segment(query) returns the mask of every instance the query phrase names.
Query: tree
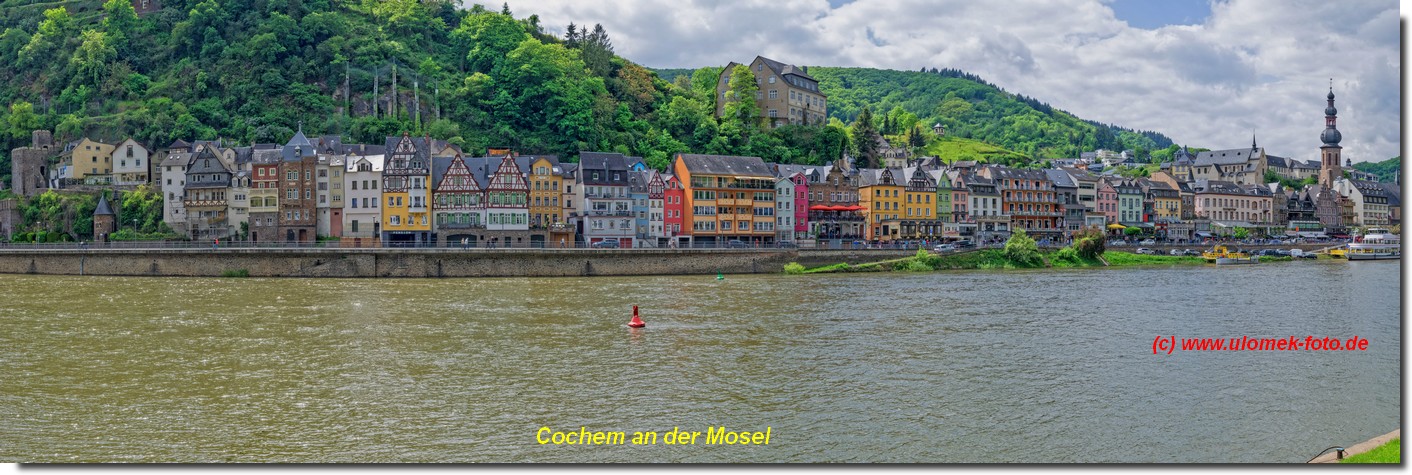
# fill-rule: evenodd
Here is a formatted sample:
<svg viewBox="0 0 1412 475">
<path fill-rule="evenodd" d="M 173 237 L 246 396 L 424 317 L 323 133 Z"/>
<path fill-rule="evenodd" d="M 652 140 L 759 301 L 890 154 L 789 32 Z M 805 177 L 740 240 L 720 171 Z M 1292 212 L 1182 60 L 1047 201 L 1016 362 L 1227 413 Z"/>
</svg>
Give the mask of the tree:
<svg viewBox="0 0 1412 475">
<path fill-rule="evenodd" d="M 467 44 L 472 46 L 466 56 L 471 71 L 488 73 L 508 54 L 520 45 L 528 36 L 522 24 L 507 15 L 495 13 L 472 14 L 464 18 L 456 33 L 464 37 Z"/>
<path fill-rule="evenodd" d="M 1037 245 L 1033 238 L 1029 237 L 1024 229 L 1018 228 L 1012 232 L 1005 245 L 1003 255 L 1012 262 L 1025 266 L 1031 267 L 1039 265 L 1042 261 Z"/>
<path fill-rule="evenodd" d="M 760 120 L 756 96 L 758 85 L 753 75 L 746 66 L 738 65 L 731 72 L 725 99 L 722 117 L 722 132 L 742 138 L 753 134 L 759 128 Z"/>
<path fill-rule="evenodd" d="M 1244 240 L 1242 239 L 1247 239 L 1250 235 L 1249 229 L 1242 227 L 1235 227 L 1232 232 L 1234 238 Z"/>
<path fill-rule="evenodd" d="M 1142 231 L 1139 227 L 1131 226 L 1124 229 L 1123 232 L 1124 236 L 1134 237 L 1142 234 Z"/>
<path fill-rule="evenodd" d="M 108 70 L 108 63 L 116 57 L 116 49 L 109 43 L 105 33 L 95 30 L 85 30 L 82 34 L 82 43 L 75 51 L 70 61 L 80 75 L 91 77 L 93 85 L 97 88 L 102 86 L 104 76 Z"/>
<path fill-rule="evenodd" d="M 104 32 L 117 52 L 123 56 L 129 53 L 129 39 L 139 32 L 140 21 L 129 0 L 108 0 L 103 4 L 104 16 L 102 27 Z"/>
<path fill-rule="evenodd" d="M 851 137 L 855 148 L 856 154 L 854 158 L 857 163 L 854 164 L 855 168 L 880 168 L 878 141 L 881 137 L 873 121 L 873 116 L 869 108 L 865 106 L 851 127 L 852 132 Z"/>
<path fill-rule="evenodd" d="M 1073 234 L 1071 247 L 1073 247 L 1079 256 L 1086 259 L 1095 259 L 1100 256 L 1105 252 L 1105 237 L 1103 231 L 1099 227 L 1093 226 L 1087 226 Z"/>
<path fill-rule="evenodd" d="M 8 120 L 10 132 L 10 136 L 15 139 L 23 139 L 31 136 L 32 131 L 42 128 L 41 119 L 38 115 L 34 113 L 32 104 L 25 101 L 19 101 L 11 105 Z"/>
<path fill-rule="evenodd" d="M 605 30 L 601 24 L 595 24 L 593 30 L 586 35 L 580 47 L 584 64 L 595 75 L 601 77 L 607 77 L 611 75 L 611 60 L 614 56 L 612 45 Z"/>
</svg>

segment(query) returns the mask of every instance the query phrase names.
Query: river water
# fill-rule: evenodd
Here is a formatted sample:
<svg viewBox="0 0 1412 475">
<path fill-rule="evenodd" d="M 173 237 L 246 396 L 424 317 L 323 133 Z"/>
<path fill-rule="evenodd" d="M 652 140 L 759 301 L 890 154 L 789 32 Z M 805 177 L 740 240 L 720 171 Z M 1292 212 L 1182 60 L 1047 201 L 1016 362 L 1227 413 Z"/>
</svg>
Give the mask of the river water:
<svg viewBox="0 0 1412 475">
<path fill-rule="evenodd" d="M 137 278 L 0 275 L 0 461 L 545 462 L 1303 462 L 1327 446 L 1352 444 L 1398 428 L 1400 413 L 1400 278 L 1397 262 L 1299 262 L 1247 266 L 788 276 L 779 275 L 595 278 L 391 280 Z M 1364 337 L 1367 351 L 1151 352 L 1156 337 Z M 535 435 L 542 426 L 557 431 L 700 431 L 695 445 L 540 445 Z M 706 445 L 707 426 L 739 431 L 771 430 L 769 445 Z M 647 329 L 625 328 L 633 304 L 640 305 Z"/>
</svg>

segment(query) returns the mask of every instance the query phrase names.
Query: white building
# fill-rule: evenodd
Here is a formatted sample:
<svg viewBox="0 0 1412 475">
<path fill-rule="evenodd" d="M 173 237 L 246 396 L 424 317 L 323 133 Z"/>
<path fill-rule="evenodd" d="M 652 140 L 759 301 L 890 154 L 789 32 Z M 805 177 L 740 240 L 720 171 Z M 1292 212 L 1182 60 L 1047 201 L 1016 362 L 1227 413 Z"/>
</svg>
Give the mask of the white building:
<svg viewBox="0 0 1412 475">
<path fill-rule="evenodd" d="M 150 158 L 151 152 L 144 146 L 133 139 L 128 138 L 116 146 L 112 153 L 112 157 L 114 184 L 120 186 L 134 186 L 148 183 L 150 174 Z"/>
<path fill-rule="evenodd" d="M 381 153 L 367 155 L 349 154 L 345 159 L 343 178 L 344 204 L 342 215 L 342 237 L 347 238 L 375 239 L 380 236 L 381 214 L 379 204 L 381 197 L 379 186 L 381 180 L 385 155 Z"/>
</svg>

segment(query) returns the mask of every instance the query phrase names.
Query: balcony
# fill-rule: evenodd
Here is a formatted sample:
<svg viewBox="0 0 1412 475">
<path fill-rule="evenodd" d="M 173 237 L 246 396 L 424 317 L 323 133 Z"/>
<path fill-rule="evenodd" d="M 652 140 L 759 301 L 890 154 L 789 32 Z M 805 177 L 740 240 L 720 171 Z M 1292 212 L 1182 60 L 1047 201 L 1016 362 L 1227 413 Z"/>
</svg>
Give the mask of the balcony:
<svg viewBox="0 0 1412 475">
<path fill-rule="evenodd" d="M 484 229 L 486 224 L 480 223 L 444 223 L 436 225 L 438 229 L 455 229 L 459 230 L 472 229 Z"/>
<path fill-rule="evenodd" d="M 211 207 L 223 207 L 227 206 L 227 200 L 219 200 L 209 199 L 207 200 L 183 200 L 184 207 L 188 208 Z"/>
<path fill-rule="evenodd" d="M 629 210 L 591 210 L 584 213 L 583 216 L 598 217 L 632 217 L 633 213 Z"/>
</svg>

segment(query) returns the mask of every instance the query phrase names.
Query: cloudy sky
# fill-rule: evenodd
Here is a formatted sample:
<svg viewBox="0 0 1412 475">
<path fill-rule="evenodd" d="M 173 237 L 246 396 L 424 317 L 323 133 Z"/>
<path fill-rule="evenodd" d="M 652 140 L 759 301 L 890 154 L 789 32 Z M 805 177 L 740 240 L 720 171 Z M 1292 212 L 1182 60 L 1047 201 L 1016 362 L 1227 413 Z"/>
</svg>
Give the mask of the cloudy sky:
<svg viewBox="0 0 1412 475">
<path fill-rule="evenodd" d="M 1400 154 L 1400 5 L 1390 0 L 1006 0 L 988 1 L 960 0 L 508 0 L 517 18 L 537 14 L 548 31 L 561 35 L 567 23 L 604 24 L 619 55 L 652 68 L 688 68 L 751 61 L 757 54 L 797 65 L 867 67 L 916 71 L 920 67 L 956 68 L 976 74 L 1011 92 L 1032 96 L 1087 119 L 1164 133 L 1180 144 L 1218 149 L 1247 147 L 1253 134 L 1269 154 L 1302 159 L 1317 159 L 1325 98 L 1332 77 L 1345 156 L 1357 161 L 1378 161 Z"/>
</svg>

